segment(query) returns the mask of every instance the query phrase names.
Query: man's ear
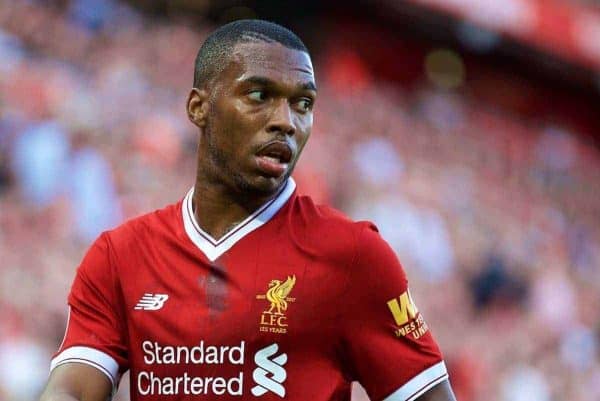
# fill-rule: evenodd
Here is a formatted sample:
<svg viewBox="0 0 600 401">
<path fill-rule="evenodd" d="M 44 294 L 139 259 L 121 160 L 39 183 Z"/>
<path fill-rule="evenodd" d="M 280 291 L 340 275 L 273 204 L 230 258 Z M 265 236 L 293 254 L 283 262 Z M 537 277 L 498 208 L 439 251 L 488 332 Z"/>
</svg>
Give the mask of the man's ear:
<svg viewBox="0 0 600 401">
<path fill-rule="evenodd" d="M 204 89 L 192 88 L 188 97 L 187 104 L 187 111 L 188 117 L 192 123 L 201 128 L 206 125 L 206 120 L 209 106 L 208 101 L 208 92 Z"/>
</svg>

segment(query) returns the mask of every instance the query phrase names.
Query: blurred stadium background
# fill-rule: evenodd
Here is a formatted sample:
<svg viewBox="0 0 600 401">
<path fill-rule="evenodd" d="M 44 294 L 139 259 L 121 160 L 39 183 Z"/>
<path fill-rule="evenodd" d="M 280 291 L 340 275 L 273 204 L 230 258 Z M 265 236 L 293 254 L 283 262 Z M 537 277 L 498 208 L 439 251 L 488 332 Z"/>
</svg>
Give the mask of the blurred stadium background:
<svg viewBox="0 0 600 401">
<path fill-rule="evenodd" d="M 260 17 L 283 23 L 298 32 L 313 51 L 320 93 L 312 137 L 296 172 L 300 191 L 337 206 L 355 218 L 373 220 L 398 253 L 413 284 L 413 294 L 444 351 L 459 401 L 590 401 L 600 399 L 600 0 L 385 0 L 362 2 L 186 0 L 0 0 L 0 400 L 34 401 L 46 379 L 50 357 L 62 339 L 66 316 L 65 299 L 75 270 L 87 246 L 98 233 L 126 219 L 179 200 L 193 181 L 196 134 L 183 111 L 191 81 L 194 56 L 206 33 L 221 23 L 240 18 Z M 128 400 L 128 378 L 123 379 L 117 400 Z M 368 399 L 357 386 L 354 400 Z"/>
</svg>

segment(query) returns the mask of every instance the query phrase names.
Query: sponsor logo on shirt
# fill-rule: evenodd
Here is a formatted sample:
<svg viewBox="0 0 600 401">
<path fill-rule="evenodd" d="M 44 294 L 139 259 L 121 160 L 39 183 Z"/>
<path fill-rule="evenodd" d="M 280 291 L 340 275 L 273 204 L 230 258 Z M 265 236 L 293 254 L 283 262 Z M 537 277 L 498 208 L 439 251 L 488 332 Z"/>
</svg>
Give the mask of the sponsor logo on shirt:
<svg viewBox="0 0 600 401">
<path fill-rule="evenodd" d="M 197 370 L 193 368 L 202 365 L 243 365 L 245 357 L 245 341 L 232 345 L 210 345 L 201 340 L 199 344 L 190 347 L 181 345 L 176 346 L 170 345 L 164 345 L 154 341 L 142 341 L 141 347 L 143 355 L 143 360 L 146 367 L 137 373 L 136 382 L 138 393 L 142 395 L 177 395 L 181 394 L 188 395 L 224 395 L 241 396 L 243 391 L 243 384 L 244 376 L 241 370 L 236 374 L 225 376 L 198 376 L 187 371 L 178 376 L 162 375 L 157 373 L 156 369 L 165 365 L 172 366 L 190 366 L 190 371 Z M 212 368 L 207 371 L 217 371 Z M 165 372 L 164 368 L 158 370 Z"/>
<path fill-rule="evenodd" d="M 283 353 L 274 357 L 278 350 L 278 344 L 275 343 L 258 351 L 255 355 L 254 361 L 257 367 L 253 372 L 253 379 L 256 384 L 251 390 L 252 394 L 257 397 L 264 395 L 268 392 L 272 392 L 283 398 L 286 392 L 283 383 L 287 377 L 286 371 L 283 367 L 287 361 L 287 354 Z"/>
<path fill-rule="evenodd" d="M 222 395 L 243 396 L 248 391 L 248 387 L 244 386 L 244 375 L 243 366 L 245 362 L 246 345 L 245 341 L 232 345 L 212 345 L 201 341 L 195 346 L 173 345 L 165 345 L 155 341 L 146 340 L 141 343 L 144 367 L 136 373 L 135 382 L 137 393 L 143 396 L 152 395 L 170 396 L 185 395 L 195 395 L 218 396 Z M 284 366 L 287 362 L 287 353 L 279 353 L 279 347 L 277 342 L 256 351 L 254 357 L 255 367 L 252 376 L 254 386 L 249 390 L 256 398 L 271 392 L 283 398 L 287 392 L 283 384 L 288 376 Z M 215 374 L 220 366 L 240 366 L 225 375 Z M 207 376 L 192 373 L 202 371 L 201 365 L 213 365 L 204 371 L 214 373 Z M 174 375 L 166 372 L 181 372 Z"/>
<path fill-rule="evenodd" d="M 288 296 L 294 287 L 296 280 L 295 275 L 287 277 L 286 281 L 274 279 L 269 282 L 268 288 L 265 294 L 257 295 L 256 298 L 262 300 L 266 299 L 271 304 L 261 313 L 260 324 L 260 332 L 266 332 L 283 334 L 287 332 L 287 317 L 285 314 L 290 303 L 294 302 L 296 299 Z"/>
<path fill-rule="evenodd" d="M 419 312 L 417 307 L 412 298 L 410 291 L 407 290 L 398 297 L 392 299 L 387 302 L 387 306 L 392 314 L 396 324 L 398 326 L 395 331 L 396 337 L 404 337 L 410 334 L 413 339 L 418 339 L 428 331 L 428 327 L 423 317 Z"/>
<path fill-rule="evenodd" d="M 159 294 L 145 293 L 143 296 L 134 308 L 136 310 L 158 310 L 162 308 L 170 296 L 166 294 Z"/>
</svg>

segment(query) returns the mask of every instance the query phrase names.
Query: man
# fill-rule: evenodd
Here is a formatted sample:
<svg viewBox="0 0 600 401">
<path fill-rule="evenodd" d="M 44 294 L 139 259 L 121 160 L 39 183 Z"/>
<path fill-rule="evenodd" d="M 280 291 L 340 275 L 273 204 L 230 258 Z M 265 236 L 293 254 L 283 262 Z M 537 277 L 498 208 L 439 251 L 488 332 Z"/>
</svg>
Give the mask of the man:
<svg viewBox="0 0 600 401">
<path fill-rule="evenodd" d="M 371 223 L 354 223 L 333 209 L 313 204 L 310 198 L 297 195 L 291 174 L 311 131 L 316 89 L 310 56 L 299 38 L 285 28 L 268 22 L 243 20 L 222 26 L 205 41 L 197 56 L 194 83 L 186 105 L 189 118 L 199 129 L 196 186 L 178 203 L 133 220 L 98 237 L 80 265 L 69 296 L 70 313 L 65 338 L 53 360 L 51 374 L 42 401 L 105 401 L 115 389 L 123 372 L 130 369 L 132 400 L 248 399 L 349 400 L 351 380 L 360 380 L 373 400 L 454 400 L 441 354 L 408 291 L 406 277 L 396 257 Z"/>
</svg>

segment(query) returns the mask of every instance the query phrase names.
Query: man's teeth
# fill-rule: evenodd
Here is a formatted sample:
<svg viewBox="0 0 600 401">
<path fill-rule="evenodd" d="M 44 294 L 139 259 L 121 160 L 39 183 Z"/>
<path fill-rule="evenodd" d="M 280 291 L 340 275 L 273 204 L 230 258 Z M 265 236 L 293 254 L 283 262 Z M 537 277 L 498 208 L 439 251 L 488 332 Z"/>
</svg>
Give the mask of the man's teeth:
<svg viewBox="0 0 600 401">
<path fill-rule="evenodd" d="M 280 163 L 280 159 L 276 157 L 270 156 L 263 156 L 263 158 L 267 159 L 267 160 L 272 162 L 275 163 Z"/>
</svg>

